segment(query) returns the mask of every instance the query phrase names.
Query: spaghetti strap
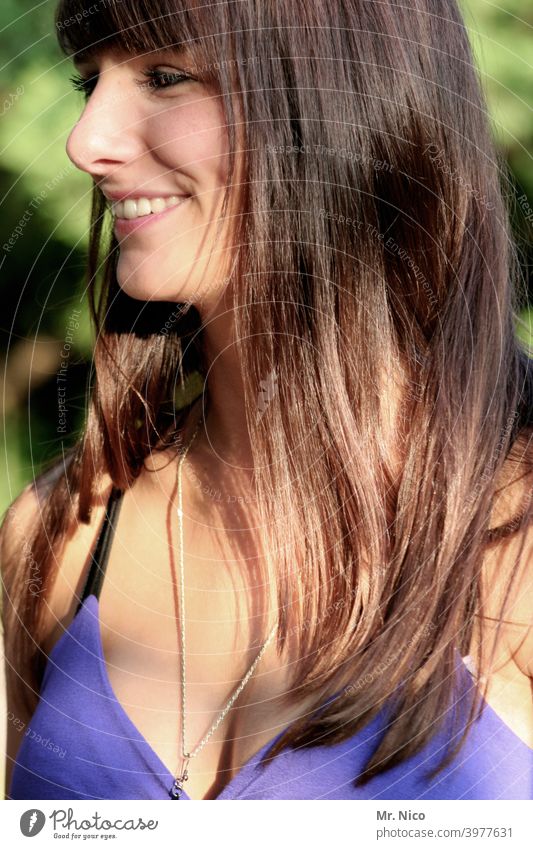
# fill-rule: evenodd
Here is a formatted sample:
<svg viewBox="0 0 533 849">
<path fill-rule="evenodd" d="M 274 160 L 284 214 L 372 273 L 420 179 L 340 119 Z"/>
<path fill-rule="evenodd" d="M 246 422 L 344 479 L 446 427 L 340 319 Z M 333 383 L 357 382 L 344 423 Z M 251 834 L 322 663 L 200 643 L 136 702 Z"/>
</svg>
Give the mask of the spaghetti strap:
<svg viewBox="0 0 533 849">
<path fill-rule="evenodd" d="M 124 493 L 121 489 L 113 487 L 108 500 L 102 526 L 94 549 L 91 553 L 91 565 L 76 612 L 80 610 L 85 599 L 92 594 L 99 598 L 116 525 Z"/>
</svg>

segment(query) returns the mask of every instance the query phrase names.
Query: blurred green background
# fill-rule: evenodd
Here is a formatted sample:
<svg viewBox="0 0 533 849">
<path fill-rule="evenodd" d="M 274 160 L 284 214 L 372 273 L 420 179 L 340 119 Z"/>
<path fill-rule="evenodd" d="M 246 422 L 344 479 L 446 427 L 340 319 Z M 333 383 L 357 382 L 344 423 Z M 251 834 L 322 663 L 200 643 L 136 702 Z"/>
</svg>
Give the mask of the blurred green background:
<svg viewBox="0 0 533 849">
<path fill-rule="evenodd" d="M 0 273 L 2 292 L 0 355 L 4 389 L 0 398 L 2 417 L 0 495 L 0 514 L 49 459 L 71 444 L 83 424 L 91 366 L 92 339 L 83 289 L 90 201 L 90 179 L 73 167 L 64 150 L 67 137 L 82 109 L 82 95 L 73 91 L 68 80 L 74 69 L 61 56 L 55 42 L 53 20 L 55 1 L 3 0 L 0 9 L 0 190 L 1 206 Z M 509 183 L 505 189 L 513 199 L 515 211 L 513 223 L 529 282 L 530 300 L 533 304 L 531 233 L 533 222 L 533 69 L 529 60 L 533 54 L 533 4 L 517 0 L 504 0 L 498 5 L 482 0 L 462 0 L 461 4 L 488 99 L 494 133 L 509 165 Z M 68 376 L 65 418 L 59 420 L 56 398 L 62 366 Z M 529 345 L 533 313 L 525 309 L 516 332 Z M 11 237 L 15 241 L 7 252 L 2 247 Z"/>
</svg>

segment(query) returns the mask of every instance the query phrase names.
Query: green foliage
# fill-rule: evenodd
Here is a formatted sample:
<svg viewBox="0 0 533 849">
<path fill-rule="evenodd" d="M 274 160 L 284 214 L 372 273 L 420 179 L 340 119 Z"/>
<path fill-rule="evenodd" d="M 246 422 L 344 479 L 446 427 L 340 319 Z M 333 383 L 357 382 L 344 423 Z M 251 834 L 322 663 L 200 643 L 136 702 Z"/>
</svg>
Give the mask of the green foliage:
<svg viewBox="0 0 533 849">
<path fill-rule="evenodd" d="M 480 77 L 487 96 L 494 134 L 500 146 L 504 149 L 511 168 L 523 190 L 533 198 L 533 170 L 531 160 L 531 152 L 533 148 L 533 122 L 530 115 L 533 110 L 533 66 L 532 62 L 533 6 L 520 0 L 506 0 L 498 5 L 486 0 L 461 0 L 460 5 L 468 28 L 476 62 L 480 71 Z"/>
</svg>

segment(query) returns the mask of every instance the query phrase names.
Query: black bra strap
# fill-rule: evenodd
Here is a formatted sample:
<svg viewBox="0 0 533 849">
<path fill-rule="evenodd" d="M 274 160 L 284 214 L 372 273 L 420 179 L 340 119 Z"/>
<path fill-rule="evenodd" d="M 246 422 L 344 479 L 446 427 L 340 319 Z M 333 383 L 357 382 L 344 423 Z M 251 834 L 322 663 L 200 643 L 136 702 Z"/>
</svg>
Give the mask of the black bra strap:
<svg viewBox="0 0 533 849">
<path fill-rule="evenodd" d="M 92 594 L 99 598 L 116 525 L 124 493 L 122 490 L 113 487 L 108 500 L 102 526 L 94 549 L 91 553 L 91 565 L 76 613 L 79 611 L 85 599 Z"/>
</svg>

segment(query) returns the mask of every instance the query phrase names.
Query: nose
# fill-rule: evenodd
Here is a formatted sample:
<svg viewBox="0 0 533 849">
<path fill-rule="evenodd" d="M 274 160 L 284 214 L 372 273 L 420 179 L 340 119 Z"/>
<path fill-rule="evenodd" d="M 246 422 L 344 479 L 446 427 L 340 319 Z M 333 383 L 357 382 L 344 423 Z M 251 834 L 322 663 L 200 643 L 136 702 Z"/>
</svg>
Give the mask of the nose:
<svg viewBox="0 0 533 849">
<path fill-rule="evenodd" d="M 127 98 L 124 92 L 126 87 L 124 80 L 119 81 L 119 76 L 109 69 L 105 74 L 101 74 L 79 119 L 69 134 L 66 144 L 66 153 L 75 166 L 91 175 L 96 180 L 105 177 L 119 166 L 139 157 L 142 147 L 139 128 L 140 123 L 133 107 L 132 98 Z"/>
</svg>

